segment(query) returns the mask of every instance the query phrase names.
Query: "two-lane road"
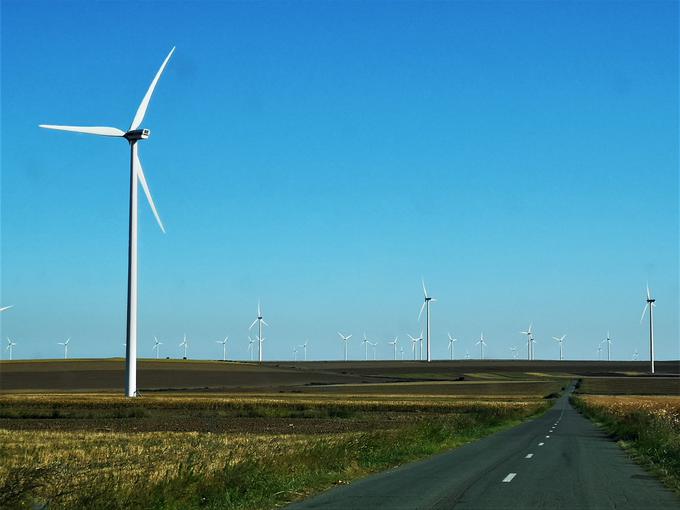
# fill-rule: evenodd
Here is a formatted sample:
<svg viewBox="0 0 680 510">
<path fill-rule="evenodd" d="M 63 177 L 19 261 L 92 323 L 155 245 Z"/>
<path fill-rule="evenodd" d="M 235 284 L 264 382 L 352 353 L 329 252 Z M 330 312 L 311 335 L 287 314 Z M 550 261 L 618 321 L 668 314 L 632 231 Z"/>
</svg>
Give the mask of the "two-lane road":
<svg viewBox="0 0 680 510">
<path fill-rule="evenodd" d="M 555 406 L 541 417 L 467 445 L 422 461 L 406 465 L 359 480 L 349 485 L 331 489 L 313 498 L 291 505 L 289 509 L 385 510 L 438 509 L 474 510 L 493 509 L 609 509 L 626 510 L 659 509 L 680 509 L 680 499 L 630 460 L 618 445 L 572 407 L 566 395 L 557 400 Z"/>
</svg>

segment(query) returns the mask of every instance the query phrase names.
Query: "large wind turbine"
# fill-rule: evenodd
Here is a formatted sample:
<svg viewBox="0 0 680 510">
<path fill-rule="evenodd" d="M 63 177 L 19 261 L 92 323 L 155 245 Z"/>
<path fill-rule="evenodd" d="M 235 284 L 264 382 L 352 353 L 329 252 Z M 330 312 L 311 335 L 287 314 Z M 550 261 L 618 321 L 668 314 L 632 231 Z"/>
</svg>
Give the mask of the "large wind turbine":
<svg viewBox="0 0 680 510">
<path fill-rule="evenodd" d="M 259 362 L 261 363 L 263 360 L 263 343 L 264 339 L 262 335 L 262 329 L 263 325 L 268 326 L 270 325 L 263 319 L 263 316 L 260 302 L 258 299 L 257 317 L 250 326 L 249 329 L 250 331 L 257 322 L 258 326 L 258 336 L 257 340 L 258 344 L 258 348 Z"/>
<path fill-rule="evenodd" d="M 483 331 L 480 335 L 480 339 L 476 344 L 476 345 L 480 345 L 480 359 L 483 360 L 484 358 L 484 346 L 487 345 L 485 341 L 484 342 Z"/>
<path fill-rule="evenodd" d="M 353 336 L 351 334 L 347 336 L 343 335 L 342 333 L 338 332 L 338 334 L 343 342 L 344 342 L 344 361 L 347 361 L 348 357 L 348 343 L 349 339 Z"/>
<path fill-rule="evenodd" d="M 140 129 L 156 85 L 175 49 L 174 46 L 156 74 L 140 104 L 127 132 L 111 127 L 94 127 L 51 125 L 42 124 L 38 127 L 104 136 L 125 138 L 129 142 L 130 150 L 130 193 L 129 226 L 128 277 L 126 357 L 126 372 L 127 376 L 125 392 L 127 397 L 133 397 L 137 395 L 136 380 L 137 338 L 137 249 L 138 203 L 138 183 L 141 184 L 153 213 L 162 231 L 165 231 L 153 201 L 138 155 L 137 141 L 146 140 L 150 135 L 150 129 Z"/>
<path fill-rule="evenodd" d="M 64 359 L 67 359 L 68 350 L 68 346 L 70 341 L 70 338 L 69 338 L 64 342 L 58 342 L 58 344 L 64 346 Z"/>
<path fill-rule="evenodd" d="M 226 361 L 227 352 L 227 342 L 229 337 L 227 336 L 221 341 L 216 341 L 216 343 L 221 344 L 223 347 L 223 361 Z"/>
<path fill-rule="evenodd" d="M 457 340 L 456 338 L 453 338 L 449 331 L 448 335 L 449 341 L 448 345 L 448 349 L 450 353 L 450 359 L 453 360 L 455 359 L 455 345 L 454 345 Z"/>
<path fill-rule="evenodd" d="M 528 335 L 527 336 L 527 359 L 530 360 L 532 359 L 532 352 L 533 334 L 532 329 L 533 323 L 531 323 L 529 327 L 526 331 L 521 331 L 520 334 Z"/>
<path fill-rule="evenodd" d="M 562 335 L 561 337 L 553 337 L 553 339 L 557 341 L 559 344 L 559 351 L 560 349 L 559 359 L 561 360 L 565 359 L 563 357 L 563 342 L 566 337 L 566 335 Z"/>
<path fill-rule="evenodd" d="M 153 350 L 157 351 L 156 352 L 156 359 L 159 359 L 159 355 L 160 345 L 162 345 L 162 341 L 161 343 L 157 338 L 158 337 L 154 337 L 154 341 Z"/>
<path fill-rule="evenodd" d="M 15 342 L 11 341 L 9 337 L 7 339 L 8 344 L 6 348 L 9 352 L 9 358 L 10 362 L 12 360 L 13 348 L 16 344 Z"/>
<path fill-rule="evenodd" d="M 393 346 L 394 358 L 395 362 L 397 359 L 397 349 L 398 337 L 395 337 L 393 341 L 388 341 L 388 344 Z"/>
<path fill-rule="evenodd" d="M 654 340 L 654 329 L 653 312 L 656 305 L 655 302 L 656 301 L 651 295 L 650 289 L 648 283 L 646 289 L 647 293 L 646 302 L 640 321 L 641 324 L 646 312 L 649 308 L 649 328 L 650 350 L 651 373 L 654 374 L 655 372 L 655 363 Z"/>
<path fill-rule="evenodd" d="M 186 334 L 184 334 L 183 340 L 179 345 L 179 346 L 184 348 L 184 354 L 183 358 L 186 359 L 187 359 L 187 355 L 188 341 L 186 337 Z"/>
<path fill-rule="evenodd" d="M 418 321 L 421 318 L 423 310 L 426 308 L 426 328 L 427 334 L 426 339 L 427 361 L 430 362 L 431 360 L 431 338 L 430 315 L 430 303 L 437 300 L 429 296 L 428 292 L 423 279 L 422 280 L 422 285 L 424 296 L 424 301 L 422 305 L 418 317 Z"/>
</svg>

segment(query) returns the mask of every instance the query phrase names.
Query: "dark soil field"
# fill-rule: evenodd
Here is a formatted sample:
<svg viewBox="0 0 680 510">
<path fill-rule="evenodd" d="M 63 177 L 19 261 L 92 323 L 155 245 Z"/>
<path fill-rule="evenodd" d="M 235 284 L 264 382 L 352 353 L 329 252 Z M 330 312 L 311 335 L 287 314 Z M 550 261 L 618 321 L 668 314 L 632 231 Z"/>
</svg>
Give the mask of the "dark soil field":
<svg viewBox="0 0 680 510">
<path fill-rule="evenodd" d="M 445 395 L 514 395 L 527 393 L 526 384 L 537 384 L 558 378 L 614 378 L 624 380 L 632 391 L 639 387 L 646 393 L 677 391 L 677 384 L 672 380 L 680 376 L 680 361 L 657 362 L 657 375 L 652 379 L 646 372 L 647 362 L 628 362 L 485 360 L 435 361 L 431 363 L 408 361 L 299 362 L 295 363 L 277 362 L 262 363 L 177 360 L 140 360 L 138 367 L 138 385 L 142 393 L 169 391 L 248 393 L 278 392 L 422 394 Z M 71 360 L 0 361 L 0 393 L 28 392 L 119 392 L 124 388 L 124 361 L 120 359 L 75 359 Z M 669 384 L 656 391 L 660 380 L 670 378 Z M 543 391 L 531 389 L 530 393 Z"/>
</svg>

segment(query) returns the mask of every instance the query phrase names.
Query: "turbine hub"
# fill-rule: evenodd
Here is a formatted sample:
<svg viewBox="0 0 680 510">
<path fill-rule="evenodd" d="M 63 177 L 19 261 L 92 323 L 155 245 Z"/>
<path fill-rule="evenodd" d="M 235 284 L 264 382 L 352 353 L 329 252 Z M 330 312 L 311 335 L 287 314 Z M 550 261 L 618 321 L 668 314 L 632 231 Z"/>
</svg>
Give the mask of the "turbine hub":
<svg viewBox="0 0 680 510">
<path fill-rule="evenodd" d="M 137 129 L 129 131 L 123 135 L 128 141 L 136 141 L 142 139 L 147 139 L 150 135 L 150 129 Z"/>
</svg>

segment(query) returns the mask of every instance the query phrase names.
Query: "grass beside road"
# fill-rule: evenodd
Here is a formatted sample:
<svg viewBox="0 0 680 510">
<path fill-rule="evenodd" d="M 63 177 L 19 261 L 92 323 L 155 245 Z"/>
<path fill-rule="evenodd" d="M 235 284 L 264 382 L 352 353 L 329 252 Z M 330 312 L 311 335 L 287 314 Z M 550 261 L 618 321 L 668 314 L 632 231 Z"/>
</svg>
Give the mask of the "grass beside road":
<svg viewBox="0 0 680 510">
<path fill-rule="evenodd" d="M 624 447 L 630 449 L 641 463 L 656 474 L 669 486 L 680 494 L 680 396 L 657 397 L 625 396 L 579 396 L 571 398 L 574 405 L 588 417 L 601 424 L 605 429 L 616 437 Z"/>
<path fill-rule="evenodd" d="M 511 402 L 438 402 L 420 410 L 416 400 L 409 405 L 345 400 L 329 404 L 327 396 L 317 402 L 305 395 L 304 400 L 241 399 L 239 404 L 229 400 L 184 398 L 185 405 L 203 419 L 221 413 L 247 409 L 263 420 L 286 417 L 294 429 L 303 422 L 318 418 L 318 412 L 307 412 L 317 406 L 328 410 L 328 420 L 367 421 L 375 412 L 380 414 L 380 427 L 361 432 L 291 434 L 211 433 L 162 431 L 140 432 L 134 430 L 134 420 L 142 422 L 160 406 L 160 399 L 137 399 L 134 413 L 119 413 L 126 425 L 113 431 L 93 430 L 62 430 L 0 429 L 0 508 L 30 508 L 42 505 L 51 509 L 261 509 L 272 508 L 340 483 L 458 446 L 519 422 L 548 408 L 550 402 L 533 398 Z M 70 413 L 69 423 L 81 420 L 96 420 L 100 412 L 110 424 L 117 401 L 113 396 L 87 400 L 85 416 L 71 397 L 66 398 L 59 412 Z M 16 417 L 6 419 L 31 422 L 29 409 L 47 420 L 42 413 L 45 402 L 39 399 L 23 407 L 15 399 L 10 406 L 7 398 L 2 405 L 6 417 L 14 407 Z M 182 399 L 176 396 L 170 407 L 182 408 Z M 385 412 L 395 419 L 386 427 Z"/>
</svg>

